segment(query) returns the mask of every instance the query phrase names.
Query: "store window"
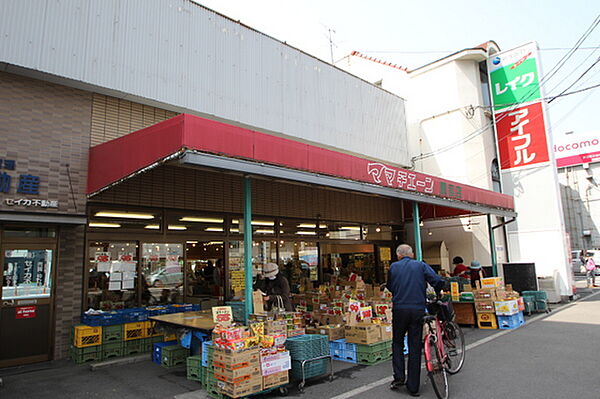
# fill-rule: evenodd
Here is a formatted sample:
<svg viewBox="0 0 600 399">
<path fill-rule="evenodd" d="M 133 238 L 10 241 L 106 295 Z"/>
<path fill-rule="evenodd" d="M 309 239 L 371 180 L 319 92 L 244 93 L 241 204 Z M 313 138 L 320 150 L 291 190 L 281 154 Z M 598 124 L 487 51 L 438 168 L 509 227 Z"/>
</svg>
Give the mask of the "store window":
<svg viewBox="0 0 600 399">
<path fill-rule="evenodd" d="M 229 298 L 242 298 L 245 285 L 244 260 L 244 241 L 231 241 L 229 244 Z M 262 241 L 253 241 L 252 251 L 253 281 L 255 281 L 262 272 L 263 264 L 270 262 L 277 263 L 277 241 L 266 240 Z"/>
<path fill-rule="evenodd" d="M 358 224 L 334 222 L 330 222 L 325 224 L 327 225 L 327 228 L 321 231 L 324 233 L 324 238 L 330 239 L 353 240 L 361 240 L 361 225 Z"/>
<path fill-rule="evenodd" d="M 157 304 L 179 303 L 183 302 L 183 287 L 184 283 L 183 268 L 183 244 L 177 243 L 142 243 L 142 274 L 141 278 L 144 285 L 142 291 L 142 303 Z"/>
<path fill-rule="evenodd" d="M 384 241 L 382 240 L 388 241 L 392 240 L 392 227 L 383 225 L 367 225 L 363 227 L 364 239 L 370 241 L 378 241 L 376 240 Z"/>
<path fill-rule="evenodd" d="M 224 261 L 224 254 L 223 241 L 200 241 L 190 240 L 186 242 L 186 265 L 187 287 L 187 295 L 190 297 L 220 297 L 224 296 L 224 284 L 225 280 Z"/>
<path fill-rule="evenodd" d="M 274 236 L 276 233 L 276 228 L 274 219 L 262 218 L 258 218 L 251 221 L 252 231 L 253 237 L 268 236 Z M 232 218 L 230 228 L 230 233 L 235 234 L 244 234 L 244 218 Z"/>
<path fill-rule="evenodd" d="M 52 270 L 53 250 L 49 249 L 5 249 L 4 254 L 2 299 L 6 300 L 30 298 L 39 298 L 50 297 L 52 288 Z"/>
<path fill-rule="evenodd" d="M 169 233 L 180 233 L 184 234 L 195 233 L 199 233 L 211 235 L 220 235 L 224 234 L 224 230 L 225 220 L 223 216 L 217 215 L 205 214 L 183 213 L 174 212 L 168 214 L 166 218 L 166 227 Z"/>
<path fill-rule="evenodd" d="M 103 208 L 93 208 L 90 213 L 88 226 L 89 230 L 95 232 L 120 231 L 144 231 L 148 232 L 155 231 L 160 231 L 162 228 L 162 212 L 154 211 L 119 210 Z"/>
<path fill-rule="evenodd" d="M 279 223 L 279 230 L 280 237 L 287 238 L 309 239 L 318 237 L 319 230 L 324 230 L 328 228 L 327 224 L 323 222 L 318 223 L 315 221 L 295 219 L 281 219 Z"/>
<path fill-rule="evenodd" d="M 138 306 L 137 289 L 138 280 L 137 269 L 137 257 L 138 245 L 136 241 L 124 242 L 97 241 L 90 243 L 89 254 L 89 266 L 87 300 L 86 309 L 92 308 L 94 309 L 109 310 L 134 307 Z"/>
<path fill-rule="evenodd" d="M 319 281 L 318 258 L 318 248 L 316 242 L 308 241 L 297 241 L 299 242 L 281 240 L 279 243 L 279 263 L 280 271 L 288 280 L 291 290 L 296 293 L 313 288 L 313 282 Z"/>
</svg>

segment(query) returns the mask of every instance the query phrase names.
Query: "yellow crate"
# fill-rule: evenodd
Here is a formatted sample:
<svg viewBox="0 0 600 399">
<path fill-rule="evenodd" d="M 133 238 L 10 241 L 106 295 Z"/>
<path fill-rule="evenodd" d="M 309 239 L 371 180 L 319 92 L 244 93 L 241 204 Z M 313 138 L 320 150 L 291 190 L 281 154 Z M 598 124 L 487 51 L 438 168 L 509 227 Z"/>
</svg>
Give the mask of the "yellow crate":
<svg viewBox="0 0 600 399">
<path fill-rule="evenodd" d="M 73 346 L 80 348 L 101 345 L 102 343 L 102 327 L 93 327 L 82 325 L 74 327 L 73 340 Z"/>
<path fill-rule="evenodd" d="M 159 336 L 165 335 L 161 332 L 156 331 L 156 328 L 157 322 L 153 321 L 146 321 L 145 323 L 144 321 L 145 337 L 147 338 Z"/>
<path fill-rule="evenodd" d="M 146 322 L 134 322 L 132 323 L 128 323 L 124 324 L 124 335 L 123 340 L 125 341 L 138 339 L 145 338 L 147 331 L 146 326 Z"/>
<path fill-rule="evenodd" d="M 164 342 L 170 341 L 177 340 L 177 338 L 176 334 L 165 334 L 164 337 Z"/>
<path fill-rule="evenodd" d="M 491 313 L 478 313 L 477 316 L 478 327 L 481 329 L 498 329 L 497 321 L 496 319 L 496 315 Z"/>
</svg>

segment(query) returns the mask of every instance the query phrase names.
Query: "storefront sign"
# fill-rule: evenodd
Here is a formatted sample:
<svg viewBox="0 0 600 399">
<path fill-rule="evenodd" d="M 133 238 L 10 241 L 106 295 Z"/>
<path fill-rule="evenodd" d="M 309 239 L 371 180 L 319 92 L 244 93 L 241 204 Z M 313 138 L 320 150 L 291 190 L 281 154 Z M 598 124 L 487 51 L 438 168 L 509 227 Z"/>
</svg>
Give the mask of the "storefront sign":
<svg viewBox="0 0 600 399">
<path fill-rule="evenodd" d="M 218 324 L 226 326 L 232 324 L 233 320 L 232 310 L 230 306 L 222 306 L 220 307 L 213 307 L 212 309 L 213 317 L 213 321 Z"/>
<path fill-rule="evenodd" d="M 546 130 L 543 117 L 542 104 L 538 102 L 533 104 L 524 106 L 510 111 L 502 112 L 497 112 L 494 116 L 496 123 L 497 136 L 500 159 L 500 168 L 503 170 L 549 162 L 548 144 L 546 138 Z"/>
<path fill-rule="evenodd" d="M 34 318 L 36 317 L 36 313 L 37 307 L 35 306 L 26 306 L 22 307 L 17 307 L 16 310 L 16 319 L 25 319 Z"/>
<path fill-rule="evenodd" d="M 55 200 L 44 200 L 23 198 L 17 199 L 7 198 L 4 203 L 8 206 L 17 206 L 30 207 L 53 208 L 58 208 L 59 202 Z"/>
<path fill-rule="evenodd" d="M 537 45 L 533 42 L 496 55 L 488 60 L 488 66 L 494 111 L 494 117 L 500 162 L 501 171 L 532 166 L 539 166 L 550 160 L 542 98 L 539 81 L 537 61 Z"/>
<path fill-rule="evenodd" d="M 596 162 L 600 162 L 600 132 L 592 132 L 588 133 L 583 133 L 567 134 L 557 137 L 555 136 L 553 149 L 556 159 L 557 167 L 564 167 Z"/>
</svg>

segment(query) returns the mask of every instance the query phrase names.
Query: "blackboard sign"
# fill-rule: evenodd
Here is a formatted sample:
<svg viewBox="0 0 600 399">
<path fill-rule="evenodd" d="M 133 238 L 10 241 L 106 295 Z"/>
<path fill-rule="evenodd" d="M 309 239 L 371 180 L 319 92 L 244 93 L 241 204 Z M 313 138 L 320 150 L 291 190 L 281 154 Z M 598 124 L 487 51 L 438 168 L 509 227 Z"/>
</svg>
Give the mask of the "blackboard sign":
<svg viewBox="0 0 600 399">
<path fill-rule="evenodd" d="M 536 270 L 535 269 L 535 263 L 503 263 L 504 281 L 505 284 L 512 284 L 513 290 L 522 293 L 522 291 L 534 291 L 538 290 Z"/>
</svg>

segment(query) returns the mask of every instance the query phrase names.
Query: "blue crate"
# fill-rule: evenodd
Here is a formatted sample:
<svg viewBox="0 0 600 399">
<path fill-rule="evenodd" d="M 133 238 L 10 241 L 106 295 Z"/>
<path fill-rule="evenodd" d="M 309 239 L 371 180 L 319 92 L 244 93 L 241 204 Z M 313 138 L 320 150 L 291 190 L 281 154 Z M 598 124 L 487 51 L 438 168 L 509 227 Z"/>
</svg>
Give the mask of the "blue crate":
<svg viewBox="0 0 600 399">
<path fill-rule="evenodd" d="M 206 341 L 202 343 L 202 365 L 203 367 L 207 367 L 209 366 L 208 361 L 208 357 L 209 347 L 212 346 L 213 342 L 211 341 Z"/>
<path fill-rule="evenodd" d="M 498 322 L 498 327 L 501 329 L 515 329 L 525 324 L 523 312 L 518 313 L 513 315 L 507 316 L 497 316 Z"/>
<path fill-rule="evenodd" d="M 164 342 L 154 343 L 152 354 L 152 361 L 157 364 L 161 365 L 162 359 L 162 348 L 169 346 L 176 345 L 177 341 L 173 340 L 175 341 L 170 341 Z"/>
<path fill-rule="evenodd" d="M 81 317 L 81 322 L 86 325 L 94 327 L 101 326 L 118 325 L 123 323 L 122 315 L 118 312 L 107 312 L 100 314 L 87 314 L 83 313 Z"/>
<path fill-rule="evenodd" d="M 148 316 L 156 316 L 166 314 L 168 313 L 168 308 L 164 306 L 153 306 L 151 307 L 147 307 L 146 309 Z"/>
<path fill-rule="evenodd" d="M 345 339 L 337 339 L 339 340 L 331 341 L 330 342 L 330 351 L 335 350 L 343 350 L 345 349 L 346 341 Z"/>
<path fill-rule="evenodd" d="M 123 309 L 119 311 L 121 314 L 123 319 L 123 323 L 137 322 L 144 321 L 148 320 L 148 313 L 146 308 L 131 308 L 129 309 Z"/>
</svg>

